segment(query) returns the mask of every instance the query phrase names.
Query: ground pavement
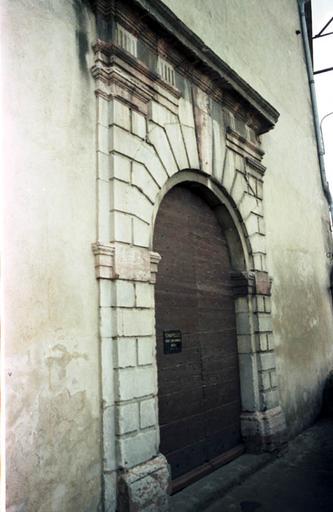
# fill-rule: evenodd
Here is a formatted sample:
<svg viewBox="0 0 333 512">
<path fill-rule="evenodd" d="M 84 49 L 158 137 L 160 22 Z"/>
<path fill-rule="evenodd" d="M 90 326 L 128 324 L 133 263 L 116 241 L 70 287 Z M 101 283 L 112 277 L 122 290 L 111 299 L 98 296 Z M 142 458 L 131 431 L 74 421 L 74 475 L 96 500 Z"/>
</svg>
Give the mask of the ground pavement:
<svg viewBox="0 0 333 512">
<path fill-rule="evenodd" d="M 289 443 L 288 450 L 278 458 L 271 458 L 266 454 L 258 456 L 246 454 L 185 489 L 171 498 L 171 511 L 176 512 L 333 512 L 333 419 L 322 419 L 314 425 Z"/>
</svg>

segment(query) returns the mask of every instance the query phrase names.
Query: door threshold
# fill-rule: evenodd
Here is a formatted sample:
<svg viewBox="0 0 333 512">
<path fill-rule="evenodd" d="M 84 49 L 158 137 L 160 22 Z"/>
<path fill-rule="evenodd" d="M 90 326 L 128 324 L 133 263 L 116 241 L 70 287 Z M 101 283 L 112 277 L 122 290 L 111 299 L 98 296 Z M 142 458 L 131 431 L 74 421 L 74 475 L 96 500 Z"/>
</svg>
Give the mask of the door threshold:
<svg viewBox="0 0 333 512">
<path fill-rule="evenodd" d="M 236 458 L 243 454 L 245 449 L 243 444 L 240 444 L 235 447 L 227 451 L 215 458 L 208 462 L 173 480 L 171 484 L 171 495 L 176 493 L 198 480 L 212 472 L 218 468 L 230 462 Z"/>
</svg>

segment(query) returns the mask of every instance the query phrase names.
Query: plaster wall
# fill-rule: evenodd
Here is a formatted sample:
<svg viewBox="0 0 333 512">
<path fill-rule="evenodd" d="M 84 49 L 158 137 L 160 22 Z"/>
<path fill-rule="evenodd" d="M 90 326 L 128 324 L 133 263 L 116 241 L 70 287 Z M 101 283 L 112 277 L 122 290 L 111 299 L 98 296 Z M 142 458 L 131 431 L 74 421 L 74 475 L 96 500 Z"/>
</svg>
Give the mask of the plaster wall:
<svg viewBox="0 0 333 512">
<path fill-rule="evenodd" d="M 268 269 L 273 278 L 272 311 L 278 370 L 282 402 L 291 435 L 295 434 L 311 422 L 319 411 L 323 382 L 333 362 L 332 331 L 332 305 L 329 293 L 329 260 L 325 254 L 330 250 L 330 241 L 327 203 L 322 193 L 305 63 L 301 35 L 295 32 L 300 29 L 297 2 L 293 0 L 274 2 L 255 0 L 223 0 L 191 1 L 164 0 L 165 4 L 211 48 L 280 112 L 280 118 L 274 130 L 263 136 L 263 149 L 267 152 L 263 162 L 267 167 L 264 183 L 264 205 L 266 221 L 268 264 Z"/>
<path fill-rule="evenodd" d="M 101 495 L 100 414 L 97 289 L 91 245 L 96 239 L 96 213 L 95 115 L 94 86 L 90 71 L 90 47 L 95 38 L 94 17 L 81 1 L 11 0 L 2 3 L 1 9 L 3 105 L 5 156 L 3 207 L 5 213 L 3 231 L 3 267 L 5 355 L 7 451 L 7 510 L 25 512 L 65 512 L 98 510 Z"/>
</svg>

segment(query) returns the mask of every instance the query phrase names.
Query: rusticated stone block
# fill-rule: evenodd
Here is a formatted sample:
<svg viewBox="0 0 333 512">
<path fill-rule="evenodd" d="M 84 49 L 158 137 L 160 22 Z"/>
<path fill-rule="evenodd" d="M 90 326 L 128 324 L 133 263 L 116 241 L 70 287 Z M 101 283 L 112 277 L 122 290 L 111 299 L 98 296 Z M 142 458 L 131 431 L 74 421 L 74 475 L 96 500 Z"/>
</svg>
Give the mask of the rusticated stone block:
<svg viewBox="0 0 333 512">
<path fill-rule="evenodd" d="M 241 418 L 241 425 L 242 435 L 248 451 L 253 452 L 272 451 L 281 449 L 287 442 L 287 432 L 285 418 L 284 414 L 280 406 L 264 411 L 259 411 L 246 413 L 242 413 Z"/>
<path fill-rule="evenodd" d="M 119 476 L 118 495 L 118 504 L 117 511 L 122 512 L 167 512 L 169 507 L 168 495 L 170 487 L 170 476 L 167 461 L 162 454 L 144 463 L 136 466 L 127 471 L 122 472 Z"/>
</svg>

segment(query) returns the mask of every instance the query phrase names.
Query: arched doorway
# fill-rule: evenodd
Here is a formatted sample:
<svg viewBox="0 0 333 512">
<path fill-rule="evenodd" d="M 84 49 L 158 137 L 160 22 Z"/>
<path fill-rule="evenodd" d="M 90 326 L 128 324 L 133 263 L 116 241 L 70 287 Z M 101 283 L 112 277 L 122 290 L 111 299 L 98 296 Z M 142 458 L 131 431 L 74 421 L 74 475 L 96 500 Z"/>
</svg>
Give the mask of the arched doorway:
<svg viewBox="0 0 333 512">
<path fill-rule="evenodd" d="M 168 458 L 176 488 L 180 488 L 224 462 L 241 453 L 240 415 L 241 407 L 235 313 L 230 274 L 231 266 L 227 243 L 223 231 L 213 210 L 198 192 L 183 184 L 174 187 L 165 195 L 157 214 L 154 233 L 154 249 L 162 256 L 156 281 L 155 294 L 160 440 L 160 451 Z"/>
</svg>

